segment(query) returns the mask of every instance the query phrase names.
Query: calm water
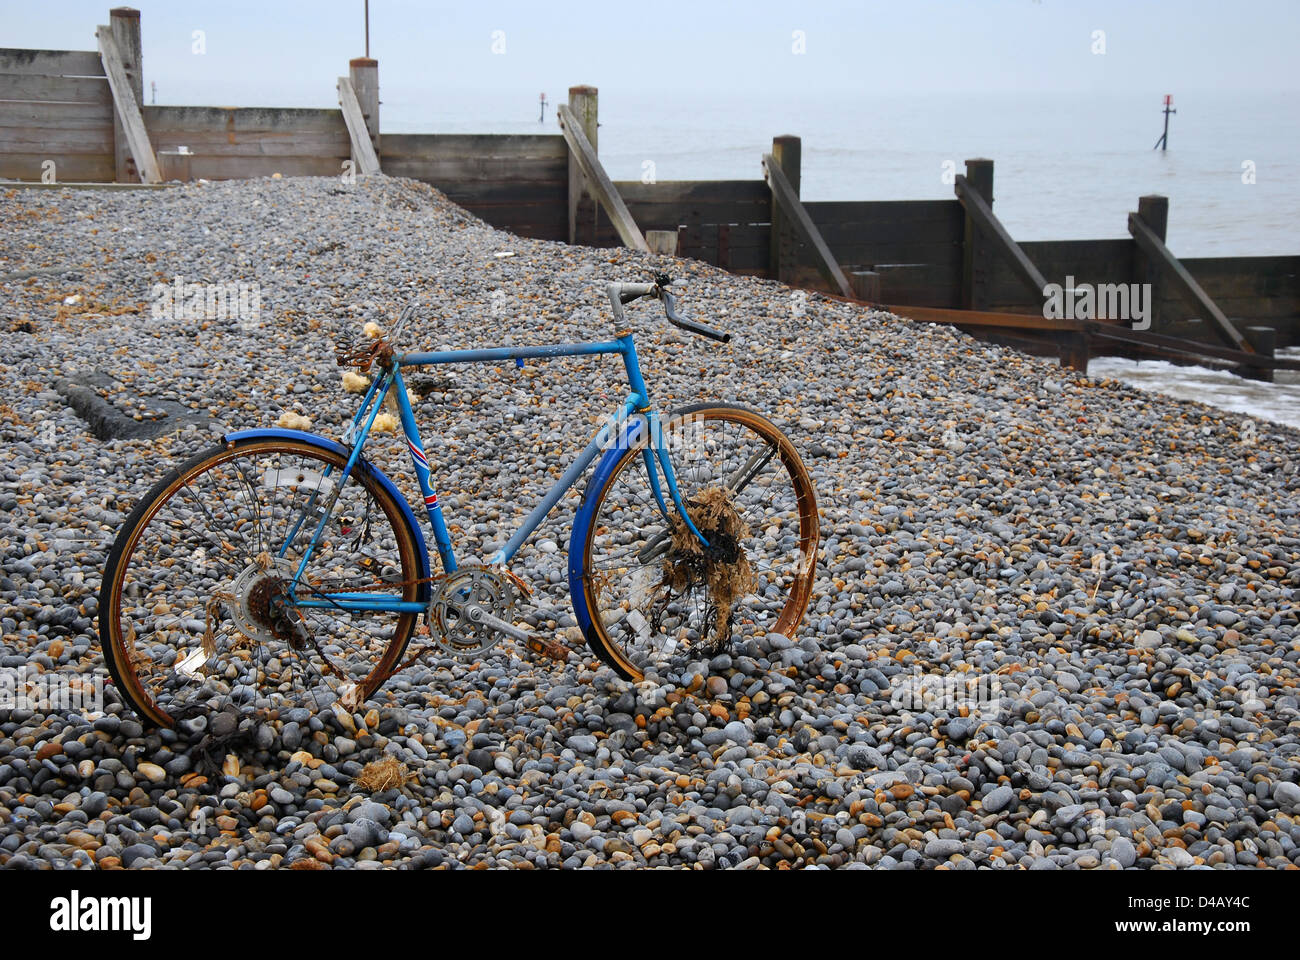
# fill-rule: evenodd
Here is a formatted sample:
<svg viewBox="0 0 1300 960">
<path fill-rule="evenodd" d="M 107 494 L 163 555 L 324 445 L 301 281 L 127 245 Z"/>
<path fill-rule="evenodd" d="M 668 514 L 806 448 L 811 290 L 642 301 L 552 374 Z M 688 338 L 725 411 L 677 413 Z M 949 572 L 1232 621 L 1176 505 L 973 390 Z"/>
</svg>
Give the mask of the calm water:
<svg viewBox="0 0 1300 960">
<path fill-rule="evenodd" d="M 1170 197 L 1168 244 L 1178 256 L 1300 255 L 1300 111 L 1283 97 L 1263 94 L 1246 98 L 1211 94 L 1176 94 L 1167 153 L 1151 149 L 1162 129 L 1162 91 L 1142 91 L 1129 96 L 1036 95 L 879 97 L 868 92 L 843 94 L 817 101 L 774 102 L 712 94 L 698 98 L 629 96 L 601 92 L 599 152 L 613 179 L 641 179 L 651 164 L 657 180 L 761 178 L 759 159 L 775 135 L 794 132 L 803 138 L 802 196 L 809 200 L 949 199 L 954 192 L 943 180 L 946 160 L 963 172 L 966 157 L 995 159 L 995 211 L 1018 240 L 1127 238 L 1126 220 L 1141 194 L 1156 193 Z M 1092 361 L 1090 372 L 1300 428 L 1300 384 L 1266 385 L 1210 370 L 1104 358 Z M 394 132 L 557 132 L 553 107 L 539 125 L 536 99 L 481 93 L 471 99 L 445 98 L 456 112 L 441 111 L 427 101 L 384 100 L 382 128 Z M 1243 183 L 1245 162 L 1253 163 L 1254 183 Z"/>
<path fill-rule="evenodd" d="M 1283 97 L 1262 94 L 1248 99 L 1212 94 L 1176 95 L 1168 152 L 1151 150 L 1162 129 L 1161 91 L 1125 96 L 1038 95 L 874 97 L 869 93 L 839 95 L 816 102 L 761 100 L 715 94 L 692 99 L 601 94 L 599 152 L 613 179 L 641 179 L 649 161 L 658 180 L 760 179 L 759 159 L 776 134 L 793 133 L 803 137 L 802 195 L 809 200 L 950 199 L 954 191 L 942 179 L 946 160 L 963 172 L 965 159 L 980 156 L 995 159 L 995 211 L 1019 241 L 1127 237 L 1126 218 L 1142 194 L 1159 193 L 1170 197 L 1169 245 L 1180 257 L 1300 254 L 1300 111 Z M 384 100 L 381 127 L 390 132 L 558 132 L 552 107 L 540 125 L 535 97 L 480 93 L 471 99 L 450 96 L 439 101 Z M 1254 163 L 1255 184 L 1242 183 L 1243 161 Z"/>
</svg>

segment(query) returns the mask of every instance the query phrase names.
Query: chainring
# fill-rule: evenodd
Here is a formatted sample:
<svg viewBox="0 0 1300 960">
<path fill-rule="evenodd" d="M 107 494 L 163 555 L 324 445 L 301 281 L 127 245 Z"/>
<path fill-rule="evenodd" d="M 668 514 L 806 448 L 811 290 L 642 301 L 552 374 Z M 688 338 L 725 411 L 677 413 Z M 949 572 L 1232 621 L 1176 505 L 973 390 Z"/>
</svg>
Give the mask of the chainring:
<svg viewBox="0 0 1300 960">
<path fill-rule="evenodd" d="M 437 584 L 429 608 L 430 635 L 434 645 L 444 652 L 457 657 L 472 658 L 486 653 L 504 638 L 502 634 L 485 626 L 471 623 L 467 617 L 460 615 L 453 603 L 473 602 L 500 619 L 511 622 L 519 594 L 512 580 L 485 566 L 473 565 L 460 568 Z"/>
</svg>

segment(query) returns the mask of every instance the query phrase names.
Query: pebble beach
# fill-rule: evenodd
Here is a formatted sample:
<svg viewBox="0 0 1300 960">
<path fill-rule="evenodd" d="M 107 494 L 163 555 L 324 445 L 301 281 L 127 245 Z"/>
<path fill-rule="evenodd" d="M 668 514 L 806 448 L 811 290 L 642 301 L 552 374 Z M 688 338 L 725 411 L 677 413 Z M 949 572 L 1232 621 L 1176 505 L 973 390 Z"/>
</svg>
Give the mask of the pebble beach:
<svg viewBox="0 0 1300 960">
<path fill-rule="evenodd" d="M 103 562 L 125 516 L 166 468 L 210 447 L 227 431 L 290 422 L 337 439 L 358 399 L 344 392 L 334 349 L 419 299 L 404 345 L 426 349 L 606 339 L 614 332 L 603 284 L 673 274 L 682 312 L 734 334 L 725 346 L 674 332 L 654 303 L 629 308 L 644 371 L 659 409 L 716 398 L 762 410 L 792 438 L 816 482 L 822 539 L 814 598 L 796 639 L 770 634 L 631 686 L 581 644 L 567 593 L 565 547 L 582 486 L 569 493 L 512 564 L 534 590 L 527 624 L 571 649 L 563 663 L 505 643 L 473 662 L 430 656 L 395 676 L 359 710 L 262 716 L 229 708 L 160 731 L 146 728 L 107 684 L 100 713 L 0 707 L 0 867 L 264 869 L 580 868 L 783 869 L 1290 869 L 1300 865 L 1300 430 L 1098 379 L 958 333 L 685 260 L 523 239 L 488 227 L 423 183 L 381 177 L 276 179 L 195 184 L 154 191 L 0 191 L 0 668 L 104 678 L 96 616 Z M 500 545 L 625 393 L 620 364 L 600 357 L 459 368 L 431 375 L 416 415 L 458 550 L 484 558 Z M 257 319 L 155 317 L 150 290 L 173 280 L 259 286 Z M 418 504 L 406 453 L 394 437 L 376 437 L 366 452 Z"/>
</svg>

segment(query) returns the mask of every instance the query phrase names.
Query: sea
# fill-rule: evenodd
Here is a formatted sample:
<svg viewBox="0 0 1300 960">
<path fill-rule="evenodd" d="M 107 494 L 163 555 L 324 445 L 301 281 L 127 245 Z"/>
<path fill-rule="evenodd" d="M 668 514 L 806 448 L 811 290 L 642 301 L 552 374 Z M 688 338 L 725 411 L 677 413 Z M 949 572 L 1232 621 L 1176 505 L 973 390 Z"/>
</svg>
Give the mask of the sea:
<svg viewBox="0 0 1300 960">
<path fill-rule="evenodd" d="M 802 137 L 802 197 L 806 200 L 948 199 L 953 196 L 952 178 L 970 157 L 995 160 L 994 211 L 1019 241 L 1125 238 L 1127 217 L 1143 194 L 1161 194 L 1170 198 L 1167 244 L 1178 257 L 1300 255 L 1300 113 L 1288 94 L 1263 91 L 1248 95 L 1198 91 L 1175 94 L 1166 150 L 1153 149 L 1164 127 L 1163 92 L 1155 89 L 1116 94 L 1014 92 L 881 94 L 862 88 L 813 98 L 754 97 L 745 93 L 600 90 L 598 152 L 614 180 L 756 179 L 762 176 L 760 159 L 776 134 Z M 554 108 L 567 94 L 555 90 L 543 111 L 536 93 L 482 91 L 425 99 L 390 90 L 381 107 L 382 130 L 392 132 L 534 133 L 557 131 Z M 1300 428 L 1300 377 L 1280 372 L 1276 384 L 1263 384 L 1213 370 L 1095 357 L 1088 372 Z"/>
</svg>

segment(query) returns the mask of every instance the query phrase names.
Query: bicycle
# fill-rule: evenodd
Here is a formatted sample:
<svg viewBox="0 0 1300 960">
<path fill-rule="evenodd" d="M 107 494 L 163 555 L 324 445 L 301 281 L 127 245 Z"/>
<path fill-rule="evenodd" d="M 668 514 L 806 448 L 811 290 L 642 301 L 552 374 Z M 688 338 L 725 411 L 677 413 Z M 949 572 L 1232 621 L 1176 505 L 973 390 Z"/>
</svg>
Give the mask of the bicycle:
<svg viewBox="0 0 1300 960">
<path fill-rule="evenodd" d="M 392 675 L 431 649 L 459 657 L 479 658 L 508 636 L 539 652 L 568 653 L 514 623 L 514 609 L 529 587 L 507 569 L 511 559 L 564 495 L 595 462 L 570 533 L 567 564 L 571 601 L 581 635 L 596 654 L 622 677 L 637 682 L 682 656 L 713 653 L 747 632 L 794 634 L 811 598 L 819 534 L 815 490 L 796 449 L 773 423 L 745 407 L 701 402 L 674 410 L 665 421 L 652 406 L 623 306 L 641 298 L 657 298 L 674 326 L 725 344 L 731 335 L 677 314 L 668 276 L 651 283 L 610 283 L 606 289 L 617 326 L 613 341 L 399 353 L 396 336 L 415 311 L 408 305 L 390 333 L 339 353 L 338 362 L 370 377 L 361 405 L 340 440 L 280 427 L 235 432 L 161 478 L 127 518 L 107 559 L 100 599 L 100 634 L 109 670 L 124 699 L 151 724 L 166 726 L 232 701 L 262 710 L 358 708 Z M 484 563 L 458 564 L 401 371 L 411 367 L 614 354 L 622 359 L 630 393 L 502 547 Z M 434 573 L 422 527 L 395 483 L 361 455 L 381 410 L 394 400 L 442 570 Z M 421 615 L 428 629 L 427 646 L 403 660 Z"/>
</svg>

